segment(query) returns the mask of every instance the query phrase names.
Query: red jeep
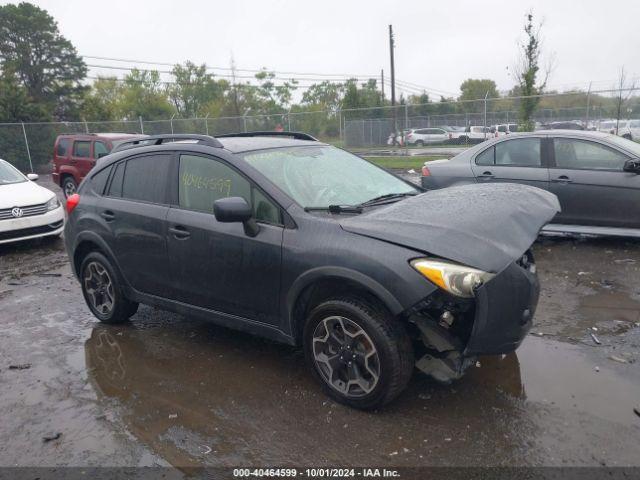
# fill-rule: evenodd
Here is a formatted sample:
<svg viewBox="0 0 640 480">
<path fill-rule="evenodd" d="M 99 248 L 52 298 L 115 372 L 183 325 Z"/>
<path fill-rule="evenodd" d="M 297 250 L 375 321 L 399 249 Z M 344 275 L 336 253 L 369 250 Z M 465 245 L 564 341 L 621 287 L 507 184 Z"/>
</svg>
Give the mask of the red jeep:
<svg viewBox="0 0 640 480">
<path fill-rule="evenodd" d="M 93 167 L 98 159 L 110 153 L 113 148 L 124 141 L 142 137 L 144 135 L 120 133 L 98 133 L 96 134 L 69 134 L 59 135 L 55 142 L 53 160 L 53 181 L 61 187 L 66 198 L 76 192 L 77 187 L 82 180 Z"/>
</svg>

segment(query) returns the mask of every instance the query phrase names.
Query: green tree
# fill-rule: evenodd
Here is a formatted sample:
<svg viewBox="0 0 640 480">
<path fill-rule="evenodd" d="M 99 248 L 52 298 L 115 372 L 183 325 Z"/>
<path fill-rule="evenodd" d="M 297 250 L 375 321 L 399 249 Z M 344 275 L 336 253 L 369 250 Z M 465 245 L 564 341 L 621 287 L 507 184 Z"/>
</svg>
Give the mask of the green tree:
<svg viewBox="0 0 640 480">
<path fill-rule="evenodd" d="M 89 121 L 103 121 L 118 120 L 122 119 L 119 102 L 122 94 L 122 86 L 115 77 L 101 77 L 94 81 L 90 88 L 85 94 L 82 109 L 82 119 Z"/>
<path fill-rule="evenodd" d="M 184 65 L 176 65 L 173 69 L 174 83 L 169 86 L 168 95 L 179 115 L 184 118 L 203 116 L 207 114 L 219 114 L 222 109 L 221 104 L 224 100 L 225 93 L 229 88 L 229 84 L 226 80 L 215 81 L 213 74 L 207 73 L 207 69 L 205 64 L 198 66 L 188 60 Z"/>
<path fill-rule="evenodd" d="M 521 51 L 520 57 L 514 69 L 514 73 L 520 92 L 523 97 L 519 103 L 521 129 L 525 131 L 532 131 L 535 126 L 533 115 L 540 101 L 539 95 L 543 93 L 547 83 L 551 69 L 550 63 L 542 79 L 540 77 L 541 35 L 541 24 L 537 25 L 534 22 L 533 12 L 529 12 L 526 16 L 526 20 L 524 28 L 526 39 L 524 43 L 520 45 Z"/>
<path fill-rule="evenodd" d="M 175 113 L 175 109 L 169 102 L 165 86 L 161 80 L 158 72 L 154 71 L 133 69 L 124 79 L 121 86 L 121 90 L 118 100 L 118 109 L 123 119 L 134 120 L 140 117 L 146 120 L 151 120 L 166 119 Z"/>
<path fill-rule="evenodd" d="M 78 117 L 78 108 L 85 87 L 80 83 L 86 76 L 87 68 L 71 43 L 61 35 L 56 22 L 47 12 L 32 4 L 24 2 L 17 5 L 9 4 L 0 7 L 0 70 L 13 72 L 20 85 L 25 87 L 29 102 L 40 104 L 48 111 L 53 119 L 70 120 Z"/>
<path fill-rule="evenodd" d="M 461 94 L 459 98 L 461 102 L 458 107 L 461 112 L 477 113 L 482 111 L 484 107 L 484 100 L 486 94 L 488 99 L 500 97 L 499 95 L 495 81 L 488 79 L 473 79 L 469 78 L 462 83 L 460 87 Z"/>
</svg>

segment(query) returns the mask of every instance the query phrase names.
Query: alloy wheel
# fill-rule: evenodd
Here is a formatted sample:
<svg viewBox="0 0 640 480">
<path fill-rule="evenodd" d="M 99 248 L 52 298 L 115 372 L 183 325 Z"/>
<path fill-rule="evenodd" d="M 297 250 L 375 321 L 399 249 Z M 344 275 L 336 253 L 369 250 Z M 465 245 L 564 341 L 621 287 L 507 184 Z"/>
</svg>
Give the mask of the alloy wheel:
<svg viewBox="0 0 640 480">
<path fill-rule="evenodd" d="M 313 355 L 317 368 L 326 382 L 339 392 L 348 397 L 361 397 L 371 393 L 378 383 L 380 376 L 380 358 L 373 342 L 367 333 L 353 321 L 341 316 L 331 316 L 324 319 L 316 326 L 313 336 Z"/>
<path fill-rule="evenodd" d="M 64 193 L 66 198 L 67 198 L 76 193 L 76 188 L 75 184 L 71 181 L 67 181 L 64 185 Z"/>
<path fill-rule="evenodd" d="M 88 264 L 84 272 L 84 276 L 83 280 L 85 291 L 94 309 L 101 314 L 106 315 L 110 314 L 114 307 L 115 297 L 112 279 L 104 266 L 95 261 Z"/>
</svg>

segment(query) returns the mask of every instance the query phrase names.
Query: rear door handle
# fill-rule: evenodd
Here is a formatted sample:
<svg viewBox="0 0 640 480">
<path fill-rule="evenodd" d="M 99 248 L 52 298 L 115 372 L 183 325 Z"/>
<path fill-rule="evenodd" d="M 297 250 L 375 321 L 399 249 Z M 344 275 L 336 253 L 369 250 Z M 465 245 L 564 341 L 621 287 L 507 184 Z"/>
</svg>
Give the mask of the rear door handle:
<svg viewBox="0 0 640 480">
<path fill-rule="evenodd" d="M 562 175 L 550 181 L 557 183 L 562 183 L 566 184 L 567 183 L 571 183 L 572 181 L 569 177 L 565 175 Z"/>
<path fill-rule="evenodd" d="M 115 219 L 115 215 L 112 211 L 106 210 L 108 211 L 103 211 L 100 215 L 108 222 L 110 222 L 114 220 Z"/>
<path fill-rule="evenodd" d="M 184 227 L 180 225 L 175 225 L 177 226 L 171 227 L 169 228 L 169 232 L 173 234 L 175 238 L 180 239 L 186 239 L 190 237 L 191 235 L 189 231 Z"/>
<path fill-rule="evenodd" d="M 491 171 L 486 171 L 477 177 L 480 178 L 485 179 L 489 179 L 494 178 L 494 176 Z"/>
</svg>

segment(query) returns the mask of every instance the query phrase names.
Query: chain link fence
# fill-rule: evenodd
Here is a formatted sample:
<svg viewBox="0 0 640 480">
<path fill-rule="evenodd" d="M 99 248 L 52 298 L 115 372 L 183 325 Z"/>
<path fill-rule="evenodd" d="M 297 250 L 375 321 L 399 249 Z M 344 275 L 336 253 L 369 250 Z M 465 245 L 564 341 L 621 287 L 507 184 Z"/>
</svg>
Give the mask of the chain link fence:
<svg viewBox="0 0 640 480">
<path fill-rule="evenodd" d="M 128 133 L 147 134 L 192 133 L 214 135 L 237 132 L 286 130 L 307 132 L 324 141 L 349 148 L 388 147 L 391 140 L 408 128 L 488 126 L 518 122 L 520 103 L 524 97 L 502 97 L 495 99 L 466 101 L 436 102 L 416 105 L 409 104 L 329 111 L 292 111 L 279 114 L 209 118 L 146 120 L 141 118 L 122 121 L 37 123 L 0 123 L 0 157 L 12 163 L 24 171 L 45 171 L 50 168 L 55 139 L 59 134 L 80 133 Z M 616 99 L 616 91 L 576 92 L 540 96 L 538 105 L 532 117 L 538 127 L 542 128 L 556 122 L 573 122 L 581 128 L 597 129 L 603 120 L 619 118 L 623 120 L 640 117 L 640 96 L 625 95 L 624 101 Z"/>
</svg>

